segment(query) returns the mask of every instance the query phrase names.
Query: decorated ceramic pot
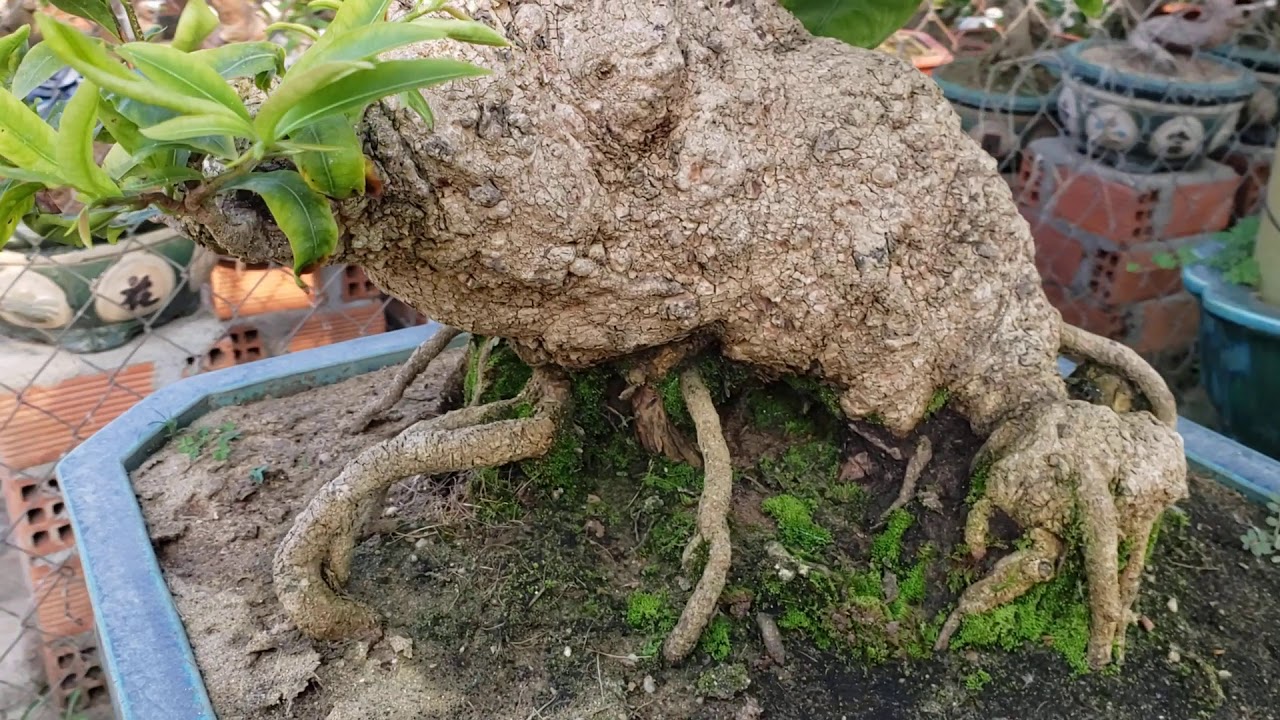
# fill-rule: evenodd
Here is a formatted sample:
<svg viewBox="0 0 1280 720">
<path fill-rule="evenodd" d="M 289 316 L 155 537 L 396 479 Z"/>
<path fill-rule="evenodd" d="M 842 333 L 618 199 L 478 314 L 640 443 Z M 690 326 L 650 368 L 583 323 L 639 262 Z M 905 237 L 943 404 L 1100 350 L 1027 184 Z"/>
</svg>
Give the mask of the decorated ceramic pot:
<svg viewBox="0 0 1280 720">
<path fill-rule="evenodd" d="M 1036 139 L 1057 136 L 1060 132 L 1053 113 L 1058 88 L 1049 69 L 1041 67 L 1033 70 L 1034 82 L 1017 83 L 1019 87 L 1011 89 L 990 82 L 991 87 L 984 87 L 982 66 L 986 61 L 976 56 L 958 59 L 934 71 L 933 78 L 961 119 L 962 129 L 980 143 L 986 152 L 998 160 L 1002 170 L 1012 170 L 1022 147 Z"/>
<path fill-rule="evenodd" d="M 1258 42 L 1254 44 L 1224 45 L 1212 51 L 1214 55 L 1233 61 L 1251 70 L 1257 78 L 1260 85 L 1248 102 L 1238 124 L 1240 143 L 1256 146 L 1274 146 L 1280 126 L 1280 47 L 1275 47 L 1276 41 L 1265 38 L 1257 38 Z"/>
<path fill-rule="evenodd" d="M 1128 172 L 1150 173 L 1181 170 L 1195 165 L 1209 154 L 1227 145 L 1233 138 L 1243 112 L 1260 84 L 1251 71 L 1227 59 L 1208 55 L 1180 58 L 1176 74 L 1158 72 L 1131 46 L 1117 41 L 1078 43 L 1062 50 L 1063 86 L 1057 100 L 1058 116 L 1067 134 L 1075 139 L 1081 150 L 1107 164 Z"/>
<path fill-rule="evenodd" d="M 20 225 L 14 237 L 0 254 L 0 335 L 57 345 L 75 352 L 98 352 L 120 346 L 145 329 L 194 312 L 200 304 L 200 292 L 217 258 L 167 227 L 121 237 L 116 244 L 96 244 L 88 249 L 58 245 L 42 245 L 30 230 Z"/>
</svg>

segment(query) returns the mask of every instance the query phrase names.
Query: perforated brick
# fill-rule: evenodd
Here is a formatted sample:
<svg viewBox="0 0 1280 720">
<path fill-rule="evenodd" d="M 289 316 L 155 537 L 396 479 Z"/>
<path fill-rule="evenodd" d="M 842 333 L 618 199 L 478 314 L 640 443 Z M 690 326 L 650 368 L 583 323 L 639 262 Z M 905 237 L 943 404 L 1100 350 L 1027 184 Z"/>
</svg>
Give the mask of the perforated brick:
<svg viewBox="0 0 1280 720">
<path fill-rule="evenodd" d="M 383 333 L 386 329 L 386 319 L 379 301 L 367 301 L 361 304 L 349 306 L 338 309 L 318 311 L 305 320 L 291 338 L 288 344 L 288 351 L 293 352 L 328 345 L 364 336 Z"/>
<path fill-rule="evenodd" d="M 71 636 L 91 631 L 94 625 L 91 605 L 80 559 L 77 555 L 70 555 L 57 562 L 44 558 L 30 558 L 28 572 L 33 601 L 35 605 L 37 626 L 45 636 Z"/>
<path fill-rule="evenodd" d="M 110 704 L 105 673 L 99 651 L 99 644 L 94 631 L 72 636 L 49 639 L 41 649 L 50 690 L 57 708 L 61 711 L 72 710 L 81 711 Z M 74 697 L 76 702 L 70 709 L 68 704 Z"/>
<path fill-rule="evenodd" d="M 0 478 L 9 524 L 8 542 L 29 555 L 44 556 L 69 550 L 74 547 L 74 535 L 63 497 L 51 473 L 8 472 L 0 472 Z"/>
<path fill-rule="evenodd" d="M 188 365 L 192 366 L 189 374 L 226 368 L 265 358 L 268 354 L 261 331 L 257 326 L 250 324 L 239 324 L 230 328 L 225 335 L 216 342 L 202 355 L 188 358 Z"/>
<path fill-rule="evenodd" d="M 383 297 L 383 293 L 367 276 L 363 268 L 353 265 L 347 265 L 342 268 L 342 288 L 341 295 L 343 302 L 350 302 L 367 299 L 379 299 Z"/>
</svg>

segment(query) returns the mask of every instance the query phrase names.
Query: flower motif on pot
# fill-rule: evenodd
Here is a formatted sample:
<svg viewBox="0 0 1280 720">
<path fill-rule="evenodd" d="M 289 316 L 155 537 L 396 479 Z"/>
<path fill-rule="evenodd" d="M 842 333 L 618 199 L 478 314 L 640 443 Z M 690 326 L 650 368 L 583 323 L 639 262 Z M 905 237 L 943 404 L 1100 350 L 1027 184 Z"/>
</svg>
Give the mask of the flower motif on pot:
<svg viewBox="0 0 1280 720">
<path fill-rule="evenodd" d="M 1205 128 L 1198 119 L 1186 116 L 1179 116 L 1163 122 L 1151 135 L 1148 145 L 1153 154 L 1162 158 L 1178 159 L 1190 157 L 1199 151 L 1205 139 Z"/>
<path fill-rule="evenodd" d="M 1017 145 L 1017 138 L 1011 124 L 1006 118 L 994 117 L 981 120 L 968 130 L 968 134 L 980 143 L 984 151 L 998 159 L 1003 159 L 1015 152 Z"/>
<path fill-rule="evenodd" d="M 1078 104 L 1074 91 L 1069 87 L 1063 86 L 1060 91 L 1057 101 L 1057 112 L 1063 128 L 1065 128 L 1068 134 L 1074 134 L 1076 131 L 1076 120 L 1078 113 Z"/>
<path fill-rule="evenodd" d="M 14 326 L 38 329 L 56 329 L 70 324 L 73 319 L 74 311 L 61 287 L 51 279 L 28 267 L 0 267 L 0 318 Z"/>
<path fill-rule="evenodd" d="M 1140 133 L 1136 121 L 1130 113 L 1116 105 L 1099 105 L 1091 110 L 1085 118 L 1085 133 L 1091 145 L 1119 151 L 1130 150 L 1140 139 Z"/>
<path fill-rule="evenodd" d="M 164 308 L 178 281 L 176 269 L 163 257 L 143 251 L 125 254 L 99 277 L 94 288 L 94 309 L 100 319 L 106 322 L 120 322 L 149 315 Z"/>
</svg>

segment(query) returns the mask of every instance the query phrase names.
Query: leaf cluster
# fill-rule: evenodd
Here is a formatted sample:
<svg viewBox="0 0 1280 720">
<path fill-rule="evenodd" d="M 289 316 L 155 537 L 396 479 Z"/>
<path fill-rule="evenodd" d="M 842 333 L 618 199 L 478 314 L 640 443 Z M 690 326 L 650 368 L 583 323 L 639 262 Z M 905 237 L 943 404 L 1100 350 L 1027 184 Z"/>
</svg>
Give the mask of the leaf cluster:
<svg viewBox="0 0 1280 720">
<path fill-rule="evenodd" d="M 28 48 L 29 27 L 0 39 L 0 66 L 6 85 L 0 89 L 0 246 L 7 242 L 19 222 L 36 214 L 37 194 L 46 189 L 72 190 L 74 200 L 61 210 L 63 222 L 85 246 L 104 234 L 119 215 L 152 206 L 167 212 L 193 212 L 217 194 L 247 191 L 260 197 L 291 245 L 296 275 L 323 263 L 338 248 L 339 230 L 330 202 L 364 194 L 372 165 L 354 128 L 370 105 L 394 95 L 430 123 L 432 113 L 419 90 L 456 79 L 487 74 L 482 68 L 450 58 L 382 59 L 385 54 L 408 45 L 444 39 L 495 46 L 507 44 L 497 32 L 436 0 L 426 0 L 394 21 L 387 18 L 391 0 L 314 0 L 335 12 L 323 31 L 304 28 L 311 45 L 286 67 L 284 47 L 270 42 L 238 42 L 210 49 L 199 48 L 219 22 L 204 0 L 188 0 L 169 45 L 122 27 L 108 0 L 58 0 L 57 7 L 102 25 L 102 38 L 94 38 L 44 13 L 35 17 L 43 41 Z M 39 116 L 23 99 L 66 66 L 83 78 L 54 124 Z M 236 86 L 251 80 L 266 98 L 251 109 Z M 199 169 L 206 167 L 222 168 L 211 175 Z M 104 158 L 96 146 L 108 146 Z"/>
</svg>

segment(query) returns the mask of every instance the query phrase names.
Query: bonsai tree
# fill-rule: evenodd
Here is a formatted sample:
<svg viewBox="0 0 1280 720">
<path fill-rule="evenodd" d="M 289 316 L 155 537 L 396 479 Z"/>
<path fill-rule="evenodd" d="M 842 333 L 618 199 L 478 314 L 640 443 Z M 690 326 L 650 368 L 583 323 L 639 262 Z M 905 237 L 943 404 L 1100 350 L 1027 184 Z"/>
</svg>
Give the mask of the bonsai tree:
<svg viewBox="0 0 1280 720">
<path fill-rule="evenodd" d="M 118 26 L 100 43 L 51 18 L 37 17 L 47 51 L 85 76 L 55 132 L 9 93 L 0 93 L 0 150 L 19 210 L 32 188 L 72 186 L 89 212 L 157 206 L 199 243 L 250 262 L 283 261 L 301 272 L 329 260 L 361 264 L 381 288 L 450 327 L 415 352 L 387 396 L 354 424 L 375 420 L 458 330 L 501 340 L 533 370 L 525 388 L 510 399 L 477 403 L 417 424 L 361 453 L 301 511 L 274 559 L 276 595 L 301 631 L 331 639 L 378 629 L 373 611 L 340 591 L 350 574 L 353 546 L 390 485 L 408 476 L 506 464 L 550 453 L 573 402 L 599 402 L 572 392 L 570 373 L 607 364 L 622 368 L 644 445 L 702 465 L 705 480 L 687 560 L 703 570 L 662 650 L 670 662 L 686 657 L 711 617 L 727 577 L 733 547 L 727 520 L 732 481 L 729 453 L 699 360 L 718 355 L 772 375 L 808 377 L 849 418 L 875 417 L 890 431 L 906 434 L 926 415 L 939 388 L 987 440 L 978 461 L 985 470 L 965 532 L 974 557 L 986 554 L 988 520 L 1001 510 L 1023 527 L 1026 540 L 965 591 L 937 641 L 943 649 L 963 618 L 1007 602 L 1054 575 L 1060 555 L 1080 552 L 1087 570 L 1092 618 L 1089 661 L 1100 667 L 1122 649 L 1152 527 L 1163 510 L 1186 494 L 1186 467 L 1171 394 L 1153 370 L 1127 348 L 1064 324 L 1041 291 L 1029 230 L 992 163 L 964 133 L 935 85 L 896 58 L 810 35 L 789 11 L 767 0 L 720 3 L 656 0 L 564 6 L 541 0 L 510 6 L 477 1 L 465 11 L 433 0 L 390 12 L 390 0 L 318 0 L 337 11 L 323 33 L 286 69 L 272 44 L 244 43 L 194 51 L 217 22 L 201 0 L 188 1 L 170 47 L 143 41 L 141 28 Z M 1124 413 L 1069 399 L 1055 362 L 1061 350 L 1117 367 L 1145 394 L 1153 411 Z M 654 395 L 656 385 L 675 373 L 697 440 L 682 439 Z M 89 150 L 95 135 L 115 143 L 101 166 Z M 431 107 L 417 91 L 433 86 Z"/>
</svg>

